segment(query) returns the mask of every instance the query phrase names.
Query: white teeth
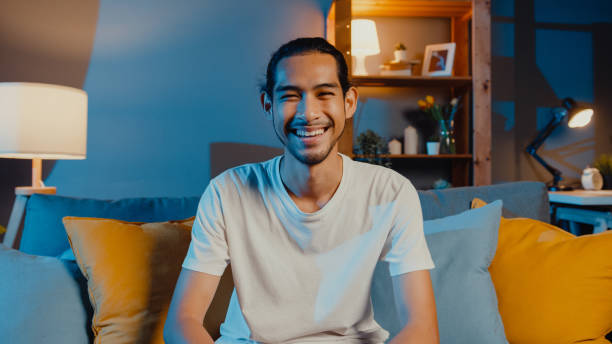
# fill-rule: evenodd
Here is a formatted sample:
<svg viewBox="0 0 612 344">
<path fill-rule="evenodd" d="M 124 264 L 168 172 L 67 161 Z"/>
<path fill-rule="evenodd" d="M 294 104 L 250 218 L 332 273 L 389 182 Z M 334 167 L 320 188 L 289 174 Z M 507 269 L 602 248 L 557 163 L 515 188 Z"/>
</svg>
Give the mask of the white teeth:
<svg viewBox="0 0 612 344">
<path fill-rule="evenodd" d="M 303 137 L 308 137 L 317 136 L 323 134 L 325 130 L 323 129 L 319 129 L 312 131 L 307 131 L 298 129 L 296 132 L 297 135 Z"/>
</svg>

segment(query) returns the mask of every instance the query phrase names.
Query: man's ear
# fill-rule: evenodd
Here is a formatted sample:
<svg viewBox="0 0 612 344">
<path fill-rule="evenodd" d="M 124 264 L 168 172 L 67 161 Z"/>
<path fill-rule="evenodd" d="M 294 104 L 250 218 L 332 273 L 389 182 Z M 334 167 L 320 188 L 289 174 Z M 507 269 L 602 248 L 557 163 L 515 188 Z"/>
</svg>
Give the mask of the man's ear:
<svg viewBox="0 0 612 344">
<path fill-rule="evenodd" d="M 344 99 L 344 103 L 345 109 L 346 119 L 348 119 L 352 118 L 357 108 L 358 98 L 359 97 L 358 90 L 354 87 L 350 87 L 346 93 Z"/>
<path fill-rule="evenodd" d="M 263 110 L 267 119 L 272 119 L 272 101 L 266 92 L 261 92 L 260 96 L 260 100 L 262 107 Z"/>
</svg>

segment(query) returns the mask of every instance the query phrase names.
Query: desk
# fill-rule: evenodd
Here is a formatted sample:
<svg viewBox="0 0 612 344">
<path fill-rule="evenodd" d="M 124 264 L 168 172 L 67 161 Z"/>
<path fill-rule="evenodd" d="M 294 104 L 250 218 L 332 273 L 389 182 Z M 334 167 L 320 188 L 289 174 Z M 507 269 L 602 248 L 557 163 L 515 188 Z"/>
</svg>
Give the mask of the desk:
<svg viewBox="0 0 612 344">
<path fill-rule="evenodd" d="M 579 223 L 593 225 L 593 233 L 600 233 L 612 227 L 612 190 L 601 190 L 597 191 L 585 190 L 576 190 L 574 191 L 565 191 L 549 192 L 549 198 L 551 205 L 551 213 L 554 224 L 558 225 L 559 221 L 565 220 L 569 222 L 569 229 L 575 236 L 580 234 Z"/>
</svg>

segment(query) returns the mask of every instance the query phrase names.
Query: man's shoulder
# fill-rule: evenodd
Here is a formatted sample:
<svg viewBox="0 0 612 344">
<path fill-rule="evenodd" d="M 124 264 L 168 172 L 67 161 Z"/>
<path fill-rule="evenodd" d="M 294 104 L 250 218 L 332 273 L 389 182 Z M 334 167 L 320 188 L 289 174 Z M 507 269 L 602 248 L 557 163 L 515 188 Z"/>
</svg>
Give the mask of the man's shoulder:
<svg viewBox="0 0 612 344">
<path fill-rule="evenodd" d="M 403 185 L 408 185 L 413 186 L 409 179 L 404 176 L 393 169 L 378 165 L 357 161 L 351 161 L 353 174 L 361 181 L 368 180 L 374 183 L 382 182 L 388 186 L 400 187 Z"/>
<path fill-rule="evenodd" d="M 226 188 L 232 186 L 239 186 L 249 185 L 253 186 L 253 183 L 269 183 L 271 180 L 271 174 L 273 173 L 275 165 L 280 157 L 273 157 L 275 158 L 260 162 L 243 164 L 226 170 L 210 180 L 211 185 L 217 188 Z"/>
</svg>

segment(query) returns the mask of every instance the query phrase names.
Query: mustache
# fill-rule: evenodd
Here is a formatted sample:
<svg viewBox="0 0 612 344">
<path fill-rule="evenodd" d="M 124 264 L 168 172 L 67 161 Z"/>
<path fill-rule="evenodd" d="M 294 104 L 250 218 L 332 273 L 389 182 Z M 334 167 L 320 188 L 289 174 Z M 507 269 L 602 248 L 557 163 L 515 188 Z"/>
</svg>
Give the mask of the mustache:
<svg viewBox="0 0 612 344">
<path fill-rule="evenodd" d="M 323 119 L 320 119 L 308 122 L 308 121 L 301 119 L 295 119 L 289 123 L 288 123 L 286 127 L 290 129 L 291 128 L 313 127 L 330 127 L 334 124 L 330 120 L 322 118 Z"/>
</svg>

